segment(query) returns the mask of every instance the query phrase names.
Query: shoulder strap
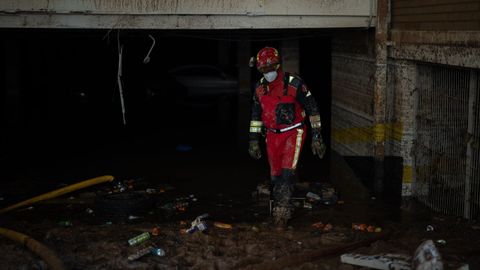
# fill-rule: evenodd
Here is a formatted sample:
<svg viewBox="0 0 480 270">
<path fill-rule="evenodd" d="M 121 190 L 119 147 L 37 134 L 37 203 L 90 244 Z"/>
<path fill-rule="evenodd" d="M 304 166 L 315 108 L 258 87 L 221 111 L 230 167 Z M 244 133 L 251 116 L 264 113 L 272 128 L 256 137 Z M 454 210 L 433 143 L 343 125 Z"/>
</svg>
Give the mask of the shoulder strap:
<svg viewBox="0 0 480 270">
<path fill-rule="evenodd" d="M 268 91 L 268 83 L 265 78 L 262 77 L 260 80 L 260 84 L 261 83 L 263 87 L 264 95 L 267 95 Z"/>
<path fill-rule="evenodd" d="M 288 95 L 288 87 L 290 84 L 297 89 L 297 91 L 302 89 L 302 85 L 303 83 L 301 79 L 297 76 L 293 75 L 288 74 L 290 73 L 285 72 L 284 79 L 284 95 Z"/>
<path fill-rule="evenodd" d="M 283 87 L 284 85 L 283 90 L 283 94 L 284 96 L 288 95 L 288 88 L 290 81 L 290 74 L 287 72 L 285 72 L 284 74 Z"/>
<path fill-rule="evenodd" d="M 262 87 L 263 93 L 264 94 L 265 94 L 266 96 L 268 87 L 266 82 L 264 78 L 262 77 L 255 85 L 255 91 L 261 87 Z"/>
</svg>

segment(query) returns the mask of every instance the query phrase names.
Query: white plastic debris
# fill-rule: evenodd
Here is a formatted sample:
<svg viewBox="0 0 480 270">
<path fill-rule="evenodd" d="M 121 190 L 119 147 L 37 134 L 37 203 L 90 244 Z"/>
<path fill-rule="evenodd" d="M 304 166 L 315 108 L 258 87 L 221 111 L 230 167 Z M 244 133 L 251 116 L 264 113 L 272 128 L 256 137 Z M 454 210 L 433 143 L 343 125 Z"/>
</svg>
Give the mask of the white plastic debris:
<svg viewBox="0 0 480 270">
<path fill-rule="evenodd" d="M 418 270 L 443 270 L 443 264 L 441 256 L 432 240 L 426 240 L 419 245 L 416 250 L 414 254 L 413 261 L 412 266 L 413 264 L 413 269 Z"/>
<path fill-rule="evenodd" d="M 319 201 L 322 199 L 319 195 L 312 192 L 308 192 L 306 195 L 306 197 L 312 200 Z"/>
<path fill-rule="evenodd" d="M 341 255 L 341 262 L 358 266 L 366 267 L 374 269 L 389 270 L 411 270 L 411 257 L 407 255 L 399 254 L 389 254 L 369 255 L 365 255 L 354 253 L 350 253 Z"/>
</svg>

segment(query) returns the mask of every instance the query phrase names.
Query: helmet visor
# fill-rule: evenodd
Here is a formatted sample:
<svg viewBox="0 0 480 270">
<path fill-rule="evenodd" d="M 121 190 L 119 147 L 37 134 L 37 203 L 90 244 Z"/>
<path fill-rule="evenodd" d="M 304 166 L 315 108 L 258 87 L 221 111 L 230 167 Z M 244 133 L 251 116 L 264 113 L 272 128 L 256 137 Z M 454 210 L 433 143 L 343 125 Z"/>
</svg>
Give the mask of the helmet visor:
<svg viewBox="0 0 480 270">
<path fill-rule="evenodd" d="M 258 67 L 258 71 L 261 73 L 265 73 L 277 70 L 279 66 L 279 64 L 275 64 L 273 65 L 266 65 Z"/>
</svg>

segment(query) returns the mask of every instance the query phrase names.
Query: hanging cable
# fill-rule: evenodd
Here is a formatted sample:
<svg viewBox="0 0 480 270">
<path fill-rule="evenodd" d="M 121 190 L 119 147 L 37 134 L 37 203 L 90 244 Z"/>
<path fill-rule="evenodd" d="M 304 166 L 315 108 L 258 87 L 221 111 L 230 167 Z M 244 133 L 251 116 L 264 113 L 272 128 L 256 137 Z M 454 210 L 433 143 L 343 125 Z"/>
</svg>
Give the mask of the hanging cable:
<svg viewBox="0 0 480 270">
<path fill-rule="evenodd" d="M 118 57 L 118 62 L 117 81 L 119 89 L 120 99 L 121 103 L 122 115 L 123 125 L 126 125 L 125 110 L 124 98 L 123 93 L 123 89 L 121 77 L 122 75 L 122 71 L 123 45 L 120 45 L 120 41 L 119 37 L 120 33 L 120 30 L 117 30 L 117 37 Z"/>
<path fill-rule="evenodd" d="M 152 51 L 155 45 L 155 40 L 153 36 L 151 35 L 148 36 L 153 40 L 153 42 L 148 52 L 143 61 L 144 64 L 146 64 L 150 62 L 150 54 Z"/>
</svg>

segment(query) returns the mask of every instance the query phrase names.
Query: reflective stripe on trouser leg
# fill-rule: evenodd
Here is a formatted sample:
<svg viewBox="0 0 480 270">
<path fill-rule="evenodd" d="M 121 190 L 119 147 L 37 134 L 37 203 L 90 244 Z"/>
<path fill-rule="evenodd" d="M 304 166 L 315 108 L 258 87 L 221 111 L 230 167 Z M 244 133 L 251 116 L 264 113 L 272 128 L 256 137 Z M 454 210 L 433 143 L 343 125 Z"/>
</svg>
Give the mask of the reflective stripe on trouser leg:
<svg viewBox="0 0 480 270">
<path fill-rule="evenodd" d="M 302 129 L 297 129 L 297 133 L 295 147 L 294 158 L 292 164 L 292 169 L 295 169 L 297 165 L 298 160 L 300 153 L 302 145 L 302 141 L 304 130 Z"/>
</svg>

